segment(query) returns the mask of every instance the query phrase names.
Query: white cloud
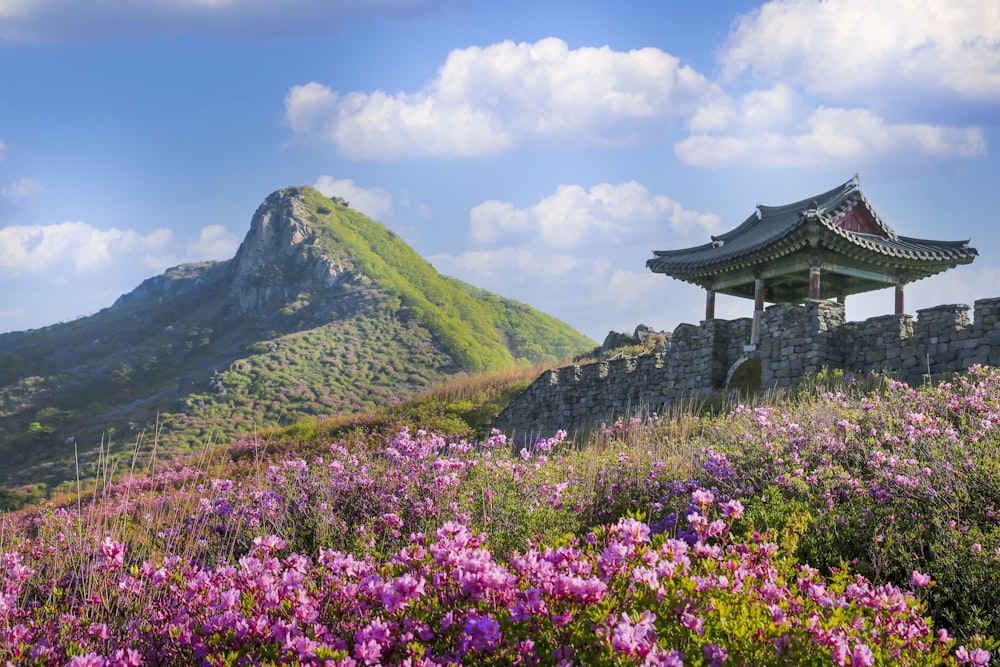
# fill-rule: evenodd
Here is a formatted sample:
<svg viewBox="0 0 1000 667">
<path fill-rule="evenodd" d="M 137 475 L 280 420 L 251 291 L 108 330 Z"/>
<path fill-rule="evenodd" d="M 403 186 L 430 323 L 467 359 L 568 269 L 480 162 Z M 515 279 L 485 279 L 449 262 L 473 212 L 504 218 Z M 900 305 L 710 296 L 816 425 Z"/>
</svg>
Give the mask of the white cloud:
<svg viewBox="0 0 1000 667">
<path fill-rule="evenodd" d="M 240 239 L 222 225 L 216 224 L 204 227 L 200 232 L 198 240 L 187 244 L 187 255 L 195 261 L 202 260 L 223 260 L 233 258 L 240 244 Z"/>
<path fill-rule="evenodd" d="M 667 221 L 677 236 L 708 235 L 716 230 L 720 223 L 718 216 L 686 210 L 677 202 L 665 196 L 652 194 L 643 186 L 633 181 L 616 185 L 601 183 L 588 190 L 578 185 L 560 185 L 554 193 L 528 208 L 518 209 L 511 203 L 491 200 L 474 207 L 470 213 L 472 241 L 477 244 L 494 243 L 501 239 L 519 238 L 547 248 L 572 249 L 586 246 L 601 248 L 609 244 L 619 244 L 652 235 Z"/>
<path fill-rule="evenodd" d="M 293 87 L 285 98 L 286 119 L 297 140 L 329 143 L 346 157 L 383 159 L 405 156 L 469 156 L 493 154 L 537 137 L 571 137 L 605 145 L 631 144 L 647 136 L 664 136 L 673 118 L 691 113 L 699 99 L 712 89 L 706 79 L 671 55 L 652 47 L 620 53 L 607 47 L 570 49 L 564 41 L 552 37 L 533 43 L 501 43 L 452 51 L 433 81 L 416 93 L 354 92 L 343 94 L 315 82 Z"/>
<path fill-rule="evenodd" d="M 85 273 L 131 257 L 148 267 L 160 270 L 184 261 L 198 261 L 231 258 L 239 244 L 237 238 L 220 225 L 211 225 L 201 230 L 198 239 L 185 244 L 179 253 L 173 232 L 161 228 L 145 234 L 133 230 L 100 229 L 83 222 L 65 222 L 52 225 L 14 225 L 0 228 L 0 270 L 15 274 L 39 274 L 53 269 L 71 267 L 76 273 Z"/>
<path fill-rule="evenodd" d="M 380 188 L 364 188 L 358 185 L 351 179 L 337 179 L 323 174 L 317 181 L 314 187 L 326 197 L 338 196 L 350 202 L 352 208 L 376 220 L 382 220 L 392 212 L 392 198 L 390 194 Z"/>
<path fill-rule="evenodd" d="M 34 198 L 42 193 L 44 189 L 40 183 L 29 178 L 22 178 L 11 184 L 0 185 L 0 199 L 12 205 L 17 205 Z M 2 158 L 2 142 L 0 142 L 0 158 Z"/>
<path fill-rule="evenodd" d="M 902 86 L 937 94 L 945 91 L 971 101 L 1000 103 L 1000 4 L 993 0 L 832 0 L 773 0 L 739 19 L 720 58 L 729 77 L 747 71 L 765 79 L 785 81 L 800 86 L 813 93 L 837 97 Z"/>
<path fill-rule="evenodd" d="M 744 115 L 739 102 L 717 102 L 713 107 L 693 117 L 695 133 L 675 144 L 674 153 L 685 164 L 704 167 L 719 167 L 735 165 L 750 165 L 760 167 L 826 167 L 840 164 L 852 168 L 867 160 L 906 160 L 915 158 L 968 159 L 984 156 L 987 150 L 983 128 L 909 123 L 893 125 L 867 109 L 817 108 L 791 125 L 791 129 L 779 123 L 768 124 L 751 103 Z M 710 129 L 723 131 L 715 133 L 700 131 Z M 783 106 L 791 112 L 792 106 Z"/>
<path fill-rule="evenodd" d="M 782 83 L 769 89 L 754 90 L 736 99 L 720 93 L 707 98 L 702 103 L 688 119 L 686 127 L 693 132 L 732 131 L 735 127 L 745 132 L 769 128 L 783 127 L 794 121 L 802 112 L 802 102 L 792 88 Z"/>
<path fill-rule="evenodd" d="M 177 250 L 177 244 L 173 243 L 173 233 L 168 230 L 158 230 L 150 235 L 145 248 L 135 244 L 120 248 L 123 252 L 137 254 L 141 251 L 146 252 L 141 260 L 143 265 L 156 271 L 163 271 L 168 268 L 187 262 L 195 262 L 231 259 L 235 254 L 241 240 L 220 224 L 206 226 L 200 230 L 198 239 L 185 243 L 182 250 Z M 156 243 L 155 238 L 163 238 L 163 243 Z"/>
<path fill-rule="evenodd" d="M 618 184 L 601 183 L 588 189 L 577 185 L 563 185 L 531 207 L 519 208 L 510 202 L 486 201 L 470 210 L 470 238 L 476 247 L 457 255 L 437 255 L 429 259 L 439 270 L 473 284 L 528 303 L 558 317 L 572 318 L 574 324 L 594 337 L 603 338 L 611 321 L 630 330 L 640 321 L 650 322 L 649 299 L 664 292 L 664 277 L 644 270 L 641 263 L 651 247 L 686 245 L 690 239 L 702 243 L 721 226 L 717 215 L 692 211 L 664 195 L 656 195 L 635 181 Z M 658 308 L 655 326 L 678 313 L 675 307 L 662 312 Z M 663 303 L 668 304 L 677 299 L 669 294 Z M 636 267 L 627 271 L 620 266 Z"/>
<path fill-rule="evenodd" d="M 285 0 L 281 2 L 254 0 L 110 0 L 85 3 L 74 0 L 0 0 L 0 40 L 16 42 L 34 42 L 91 41 L 101 39 L 133 39 L 144 36 L 182 34 L 218 35 L 242 38 L 278 38 L 338 34 L 352 25 L 374 19 L 401 20 L 436 14 L 459 3 L 454 0 Z"/>
<path fill-rule="evenodd" d="M 4 157 L 6 146 L 5 142 L 1 139 L 0 140 L 0 159 L 1 161 Z"/>
<path fill-rule="evenodd" d="M 83 222 L 65 222 L 60 224 L 44 226 L 38 225 L 29 226 L 17 225 L 0 228 L 0 269 L 18 272 L 40 272 L 55 265 L 72 263 L 77 271 L 82 272 L 110 262 L 113 244 L 125 238 L 125 244 L 139 242 L 136 238 L 127 239 L 124 231 L 114 228 L 102 231 Z"/>
<path fill-rule="evenodd" d="M 615 270 L 603 285 L 593 292 L 592 299 L 595 305 L 621 310 L 629 309 L 640 301 L 642 306 L 648 306 L 650 295 L 656 293 L 662 289 L 664 277 L 649 271 L 639 272 L 623 270 Z"/>
<path fill-rule="evenodd" d="M 557 280 L 570 274 L 593 275 L 596 270 L 600 270 L 603 264 L 567 253 L 556 253 L 528 247 L 506 247 L 492 250 L 471 250 L 456 256 L 442 254 L 431 256 L 428 260 L 442 273 L 461 277 L 481 287 L 494 290 L 514 282 L 533 284 L 542 279 L 546 281 Z"/>
<path fill-rule="evenodd" d="M 675 289 L 680 283 L 651 272 L 614 269 L 622 263 L 596 254 L 564 253 L 532 247 L 510 247 L 494 250 L 472 250 L 457 256 L 441 255 L 429 258 L 438 270 L 499 294 L 527 303 L 565 321 L 600 342 L 610 329 L 631 332 L 637 324 L 644 323 L 658 329 L 670 330 L 680 322 L 698 322 L 704 312 L 704 293 L 688 285 Z M 746 316 L 746 300 L 741 300 L 743 308 L 735 316 Z"/>
<path fill-rule="evenodd" d="M 971 308 L 976 300 L 997 297 L 996 285 L 1000 285 L 1000 267 L 977 263 L 972 265 L 961 266 L 928 279 L 919 281 L 906 286 L 905 301 L 907 311 L 916 315 L 916 310 L 944 304 L 965 304 L 970 306 L 970 318 L 972 314 Z M 887 294 L 882 303 L 891 303 L 891 294 Z"/>
</svg>

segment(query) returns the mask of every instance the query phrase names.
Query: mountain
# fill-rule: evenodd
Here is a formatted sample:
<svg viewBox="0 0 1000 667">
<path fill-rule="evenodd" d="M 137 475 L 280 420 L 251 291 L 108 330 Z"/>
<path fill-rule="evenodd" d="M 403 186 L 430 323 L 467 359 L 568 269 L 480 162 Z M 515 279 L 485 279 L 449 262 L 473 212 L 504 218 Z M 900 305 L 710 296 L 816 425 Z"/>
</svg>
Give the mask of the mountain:
<svg viewBox="0 0 1000 667">
<path fill-rule="evenodd" d="M 183 450 L 311 416 L 318 417 L 371 409 L 397 402 L 462 371 L 476 372 L 518 363 L 559 361 L 593 348 L 596 344 L 565 324 L 530 307 L 441 275 L 395 234 L 337 198 L 329 199 L 308 186 L 277 190 L 261 204 L 235 257 L 228 261 L 181 265 L 149 279 L 96 315 L 35 330 L 0 335 L 0 486 L 53 485 L 94 469 L 109 452 L 123 458 L 137 445 Z"/>
</svg>

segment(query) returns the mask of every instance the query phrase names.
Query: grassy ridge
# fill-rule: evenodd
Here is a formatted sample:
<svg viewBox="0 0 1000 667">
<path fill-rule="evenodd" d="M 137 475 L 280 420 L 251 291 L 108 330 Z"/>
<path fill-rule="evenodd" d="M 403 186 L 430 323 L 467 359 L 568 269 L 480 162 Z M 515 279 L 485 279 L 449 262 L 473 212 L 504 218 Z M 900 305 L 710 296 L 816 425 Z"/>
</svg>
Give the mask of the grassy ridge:
<svg viewBox="0 0 1000 667">
<path fill-rule="evenodd" d="M 425 260 L 386 227 L 347 207 L 330 205 L 330 201 L 311 188 L 302 188 L 303 197 L 313 212 L 313 224 L 320 226 L 317 249 L 322 254 L 346 253 L 364 275 L 368 276 L 381 288 L 397 296 L 401 303 L 401 316 L 415 319 L 427 327 L 463 368 L 478 372 L 518 361 L 534 363 L 560 361 L 593 346 L 593 342 L 556 319 L 528 307 L 442 276 Z"/>
</svg>

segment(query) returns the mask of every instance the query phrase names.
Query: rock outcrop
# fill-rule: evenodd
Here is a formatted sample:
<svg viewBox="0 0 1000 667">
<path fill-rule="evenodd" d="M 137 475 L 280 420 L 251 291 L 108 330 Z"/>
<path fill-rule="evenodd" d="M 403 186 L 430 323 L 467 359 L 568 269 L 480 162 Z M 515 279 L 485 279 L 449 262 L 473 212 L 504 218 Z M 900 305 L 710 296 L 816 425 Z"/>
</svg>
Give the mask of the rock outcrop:
<svg viewBox="0 0 1000 667">
<path fill-rule="evenodd" d="M 331 289 L 354 273 L 316 250 L 317 235 L 309 219 L 311 213 L 301 199 L 301 188 L 291 187 L 274 192 L 259 206 L 253 217 L 250 228 L 230 266 L 231 283 L 229 293 L 242 313 L 252 314 L 283 305 L 305 292 Z"/>
</svg>

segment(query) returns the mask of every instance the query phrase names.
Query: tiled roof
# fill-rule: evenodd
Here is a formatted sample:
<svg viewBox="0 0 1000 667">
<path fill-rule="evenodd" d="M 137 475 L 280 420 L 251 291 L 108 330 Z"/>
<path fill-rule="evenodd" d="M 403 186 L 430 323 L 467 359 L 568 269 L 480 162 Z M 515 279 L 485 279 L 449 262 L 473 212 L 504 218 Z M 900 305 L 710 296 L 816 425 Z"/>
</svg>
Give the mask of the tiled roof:
<svg viewBox="0 0 1000 667">
<path fill-rule="evenodd" d="M 769 261 L 818 244 L 859 260 L 900 267 L 929 275 L 954 266 L 971 262 L 978 252 L 968 246 L 968 241 L 936 241 L 900 236 L 880 219 L 862 193 L 855 178 L 827 192 L 790 204 L 775 207 L 758 205 L 757 210 L 740 225 L 727 233 L 713 237 L 710 243 L 685 249 L 658 251 L 646 263 L 650 270 L 694 282 L 700 277 L 724 273 L 729 267 Z M 870 222 L 870 233 L 851 231 L 838 223 L 855 209 L 862 209 Z"/>
</svg>

